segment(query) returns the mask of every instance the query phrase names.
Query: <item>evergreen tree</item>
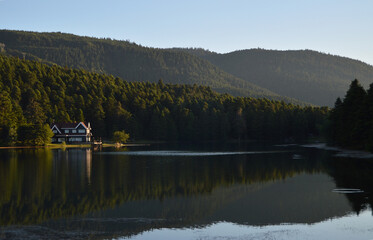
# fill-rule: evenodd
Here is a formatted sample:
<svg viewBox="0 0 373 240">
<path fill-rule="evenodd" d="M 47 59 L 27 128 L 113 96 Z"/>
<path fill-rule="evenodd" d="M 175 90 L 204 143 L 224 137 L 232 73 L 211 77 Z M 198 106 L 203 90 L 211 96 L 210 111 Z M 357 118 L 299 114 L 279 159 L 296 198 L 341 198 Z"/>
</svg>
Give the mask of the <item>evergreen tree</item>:
<svg viewBox="0 0 373 240">
<path fill-rule="evenodd" d="M 323 123 L 328 112 L 328 108 L 308 107 L 303 107 L 272 100 L 238 97 L 234 97 L 227 94 L 219 94 L 213 91 L 208 87 L 193 85 L 166 84 L 161 81 L 157 83 L 141 82 L 128 82 L 116 77 L 79 70 L 60 67 L 56 65 L 51 66 L 34 61 L 21 60 L 0 55 L 0 133 L 2 144 L 16 140 L 22 144 L 41 144 L 46 141 L 31 140 L 38 135 L 30 132 L 33 127 L 38 128 L 46 123 L 88 121 L 92 123 L 94 137 L 111 138 L 114 131 L 125 131 L 131 134 L 132 139 L 167 140 L 194 141 L 214 140 L 218 141 L 232 139 L 269 140 L 277 140 L 282 141 L 286 139 L 304 140 L 310 136 L 319 134 L 317 126 Z"/>
<path fill-rule="evenodd" d="M 339 97 L 336 101 L 334 109 L 330 113 L 330 124 L 329 139 L 330 143 L 344 147 L 360 149 L 373 150 L 373 131 L 372 127 L 373 119 L 373 84 L 366 92 L 356 78 L 351 84 L 343 101 Z"/>
</svg>

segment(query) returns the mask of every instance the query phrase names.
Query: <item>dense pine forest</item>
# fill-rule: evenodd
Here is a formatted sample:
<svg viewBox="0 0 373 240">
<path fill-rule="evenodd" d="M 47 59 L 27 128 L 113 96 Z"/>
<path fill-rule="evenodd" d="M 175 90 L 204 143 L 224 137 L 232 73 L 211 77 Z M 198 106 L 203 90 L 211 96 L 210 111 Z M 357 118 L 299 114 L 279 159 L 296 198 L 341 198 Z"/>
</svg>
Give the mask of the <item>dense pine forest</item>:
<svg viewBox="0 0 373 240">
<path fill-rule="evenodd" d="M 281 100 L 295 104 L 303 104 L 307 103 L 332 107 L 336 98 L 343 95 L 347 90 L 351 80 L 357 78 L 365 88 L 373 81 L 373 66 L 353 59 L 307 50 L 282 51 L 258 49 L 243 50 L 222 54 L 198 48 L 184 49 L 180 48 L 164 49 L 145 47 L 129 41 L 123 41 L 85 37 L 62 33 L 42 33 L 22 31 L 0 30 L 0 52 L 9 56 L 16 56 L 30 60 L 35 60 L 49 64 L 56 64 L 76 69 L 82 69 L 93 72 L 117 76 L 128 81 L 146 81 L 155 83 L 161 78 L 165 83 L 180 84 L 193 84 L 209 86 L 215 91 L 235 96 L 252 97 L 263 97 L 273 100 Z"/>
<path fill-rule="evenodd" d="M 313 135 L 319 135 L 319 128 L 325 119 L 328 109 L 316 107 L 302 107 L 279 101 L 241 97 L 235 97 L 225 94 L 219 94 L 204 86 L 190 85 L 166 84 L 160 79 L 158 83 L 140 82 L 128 82 L 111 75 L 100 74 L 32 61 L 0 55 L 0 112 L 1 140 L 3 145 L 29 141 L 28 144 L 37 144 L 26 137 L 43 131 L 46 125 L 56 122 L 89 121 L 92 125 L 94 136 L 99 137 L 110 138 L 115 130 L 124 130 L 129 133 L 132 139 L 175 140 L 188 141 L 241 139 L 260 140 L 304 140 Z M 37 132 L 32 132 L 36 125 L 40 127 Z"/>
<path fill-rule="evenodd" d="M 346 94 L 345 98 L 342 101 L 339 97 L 336 101 L 334 109 L 330 112 L 330 133 L 329 131 L 330 138 L 329 140 L 331 144 L 348 148 L 359 149 L 373 151 L 373 85 L 372 83 L 367 91 L 361 86 L 358 80 L 354 80 L 350 85 L 350 87 Z"/>
<path fill-rule="evenodd" d="M 35 60 L 50 64 L 52 63 L 76 69 L 83 69 L 91 72 L 102 73 L 117 76 L 128 81 L 141 81 L 156 82 L 161 78 L 165 83 L 182 84 L 193 84 L 209 86 L 214 90 L 221 93 L 227 93 L 234 96 L 257 97 L 263 97 L 275 100 L 281 100 L 297 104 L 303 104 L 300 101 L 276 94 L 268 90 L 234 76 L 223 71 L 206 60 L 184 52 L 178 52 L 170 50 L 152 48 L 146 47 L 127 41 L 121 41 L 77 36 L 72 34 L 58 33 L 42 33 L 19 31 L 0 30 L 0 45 L 4 44 L 0 49 L 5 54 L 31 60 Z"/>
</svg>

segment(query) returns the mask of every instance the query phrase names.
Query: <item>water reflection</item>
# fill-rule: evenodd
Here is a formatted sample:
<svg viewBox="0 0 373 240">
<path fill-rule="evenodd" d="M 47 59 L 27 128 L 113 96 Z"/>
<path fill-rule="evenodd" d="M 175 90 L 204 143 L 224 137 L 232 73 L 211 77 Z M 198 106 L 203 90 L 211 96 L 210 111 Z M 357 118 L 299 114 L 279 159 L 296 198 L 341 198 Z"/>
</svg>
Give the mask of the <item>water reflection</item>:
<svg viewBox="0 0 373 240">
<path fill-rule="evenodd" d="M 39 238 L 38 232 L 47 239 L 57 233 L 62 238 L 75 238 L 91 236 L 104 237 L 115 236 L 129 236 L 152 228 L 203 226 L 218 222 L 229 222 L 244 225 L 257 226 L 287 223 L 304 223 L 311 224 L 331 218 L 341 217 L 352 211 L 360 213 L 372 206 L 372 173 L 369 160 L 333 159 L 329 153 L 323 150 L 290 148 L 286 150 L 266 147 L 258 149 L 234 149 L 239 155 L 231 151 L 226 154 L 179 154 L 186 149 L 168 154 L 164 149 L 154 150 L 160 154 L 123 154 L 122 152 L 98 153 L 88 149 L 46 150 L 0 150 L 0 196 L 0 223 L 3 232 L 15 237 L 19 232 L 12 230 L 21 228 L 24 232 L 36 234 Z M 357 194 L 343 194 L 332 192 L 337 188 L 350 188 L 361 189 L 365 191 Z"/>
<path fill-rule="evenodd" d="M 333 179 L 335 183 L 338 188 L 347 189 L 359 189 L 363 191 L 360 193 L 348 193 L 343 195 L 347 197 L 354 212 L 359 213 L 364 210 L 368 208 L 372 208 L 373 204 L 373 200 L 372 196 L 373 192 L 373 170 L 372 166 L 373 160 L 371 159 L 363 159 L 341 158 L 336 158 L 330 163 L 333 165 L 328 168 L 328 173 Z"/>
<path fill-rule="evenodd" d="M 121 237 L 117 239 L 150 240 L 158 239 L 167 240 L 175 239 L 182 240 L 200 239 L 211 240 L 225 239 L 234 240 L 281 239 L 291 240 L 308 239 L 326 240 L 335 239 L 341 240 L 362 239 L 372 239 L 373 228 L 371 224 L 372 215 L 370 211 L 365 211 L 360 216 L 352 215 L 348 215 L 332 221 L 329 220 L 310 225 L 302 224 L 293 224 L 271 225 L 256 227 L 258 226 L 247 226 L 223 222 L 215 223 L 202 228 L 192 228 L 154 229 L 150 231 L 143 232 L 137 235 L 126 238 Z"/>
</svg>

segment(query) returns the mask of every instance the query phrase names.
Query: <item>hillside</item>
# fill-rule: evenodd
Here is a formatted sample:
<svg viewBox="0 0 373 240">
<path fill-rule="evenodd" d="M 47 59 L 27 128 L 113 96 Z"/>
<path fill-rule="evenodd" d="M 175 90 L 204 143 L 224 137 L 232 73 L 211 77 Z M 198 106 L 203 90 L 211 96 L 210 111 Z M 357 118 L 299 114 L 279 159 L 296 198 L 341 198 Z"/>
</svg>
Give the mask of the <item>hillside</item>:
<svg viewBox="0 0 373 240">
<path fill-rule="evenodd" d="M 326 54 L 308 50 L 290 51 L 280 51 L 257 49 L 245 50 L 237 51 L 225 54 L 219 54 L 201 49 L 173 49 L 176 51 L 188 52 L 209 61 L 223 70 L 237 77 L 249 82 L 270 90 L 278 94 L 314 104 L 321 105 L 333 106 L 336 98 L 344 96 L 352 80 L 358 79 L 366 89 L 373 80 L 373 66 L 367 64 L 359 61 L 343 57 Z"/>
<path fill-rule="evenodd" d="M 56 65 L 52 66 L 35 61 L 23 60 L 13 57 L 7 57 L 0 54 L 0 144 L 9 144 L 21 141 L 26 142 L 21 137 L 31 136 L 26 130 L 33 126 L 39 126 L 56 122 L 75 122 L 84 121 L 91 122 L 95 137 L 102 137 L 111 138 L 113 132 L 124 130 L 129 133 L 133 139 L 198 141 L 205 140 L 252 139 L 260 140 L 277 139 L 305 139 L 312 135 L 318 135 L 318 127 L 323 121 L 328 111 L 326 108 L 310 107 L 302 107 L 278 101 L 271 101 L 267 99 L 261 99 L 234 97 L 227 94 L 219 94 L 205 86 L 172 84 L 141 82 L 128 82 L 116 77 L 63 67 Z"/>
<path fill-rule="evenodd" d="M 276 100 L 282 100 L 298 104 L 302 104 L 301 102 L 281 96 L 242 79 L 236 77 L 223 71 L 209 62 L 203 59 L 187 53 L 145 47 L 126 41 L 120 41 L 108 39 L 101 39 L 76 36 L 71 34 L 57 33 L 42 33 L 18 31 L 0 30 L 0 43 L 6 44 L 2 51 L 8 55 L 22 57 L 31 60 L 35 60 L 50 64 L 53 63 L 63 66 L 91 71 L 99 73 L 111 74 L 129 81 L 142 81 L 157 82 L 161 78 L 165 83 L 184 84 L 193 84 L 209 86 L 214 90 L 221 93 L 228 93 L 234 96 L 264 97 Z"/>
</svg>

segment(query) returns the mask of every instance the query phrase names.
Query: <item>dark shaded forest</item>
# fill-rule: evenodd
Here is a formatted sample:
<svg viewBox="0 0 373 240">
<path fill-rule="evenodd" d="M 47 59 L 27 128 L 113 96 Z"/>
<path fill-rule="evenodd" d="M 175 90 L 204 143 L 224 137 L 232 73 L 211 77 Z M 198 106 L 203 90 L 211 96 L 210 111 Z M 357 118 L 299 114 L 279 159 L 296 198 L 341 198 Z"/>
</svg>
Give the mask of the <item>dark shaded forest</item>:
<svg viewBox="0 0 373 240">
<path fill-rule="evenodd" d="M 329 141 L 331 144 L 347 148 L 366 150 L 373 152 L 373 85 L 372 83 L 367 91 L 360 85 L 359 81 L 355 79 L 351 84 L 344 98 L 343 99 L 337 98 L 334 109 L 330 113 L 329 121 L 330 119 Z"/>
<path fill-rule="evenodd" d="M 223 71 L 206 60 L 187 53 L 146 47 L 127 41 L 120 41 L 108 39 L 101 39 L 86 37 L 82 37 L 70 34 L 58 33 L 42 33 L 19 31 L 0 30 L 0 43 L 6 44 L 3 48 L 4 54 L 51 64 L 52 63 L 78 69 L 84 69 L 91 72 L 102 73 L 117 76 L 125 80 L 132 81 L 142 81 L 157 82 L 161 78 L 165 83 L 182 84 L 193 84 L 209 86 L 214 90 L 221 93 L 227 93 L 234 96 L 257 97 L 263 97 L 275 100 L 281 100 L 297 104 L 303 104 L 300 101 L 281 96 L 249 82 L 245 81 Z"/>
<path fill-rule="evenodd" d="M 367 64 L 360 61 L 338 56 L 307 50 L 284 51 L 257 49 L 244 50 L 223 54 L 216 53 L 196 48 L 198 49 L 173 49 L 177 51 L 187 52 L 207 60 L 224 71 L 246 81 L 267 89 L 278 94 L 321 106 L 328 106 L 332 107 L 336 98 L 344 95 L 347 90 L 351 80 L 357 78 L 365 88 L 373 81 L 373 66 Z"/>
<path fill-rule="evenodd" d="M 313 136 L 319 135 L 319 128 L 322 124 L 328 112 L 327 108 L 297 106 L 280 101 L 239 97 L 216 93 L 208 87 L 192 85 L 164 84 L 161 79 L 158 83 L 140 82 L 128 82 L 116 77 L 63 67 L 55 65 L 50 66 L 36 61 L 21 60 L 17 58 L 0 55 L 0 114 L 1 138 L 2 144 L 13 144 L 19 140 L 19 130 L 22 126 L 29 125 L 35 126 L 55 122 L 89 121 L 92 125 L 94 136 L 108 138 L 117 130 L 125 130 L 134 139 L 194 141 L 216 140 L 220 141 L 232 139 L 295 141 L 301 141 Z"/>
</svg>

